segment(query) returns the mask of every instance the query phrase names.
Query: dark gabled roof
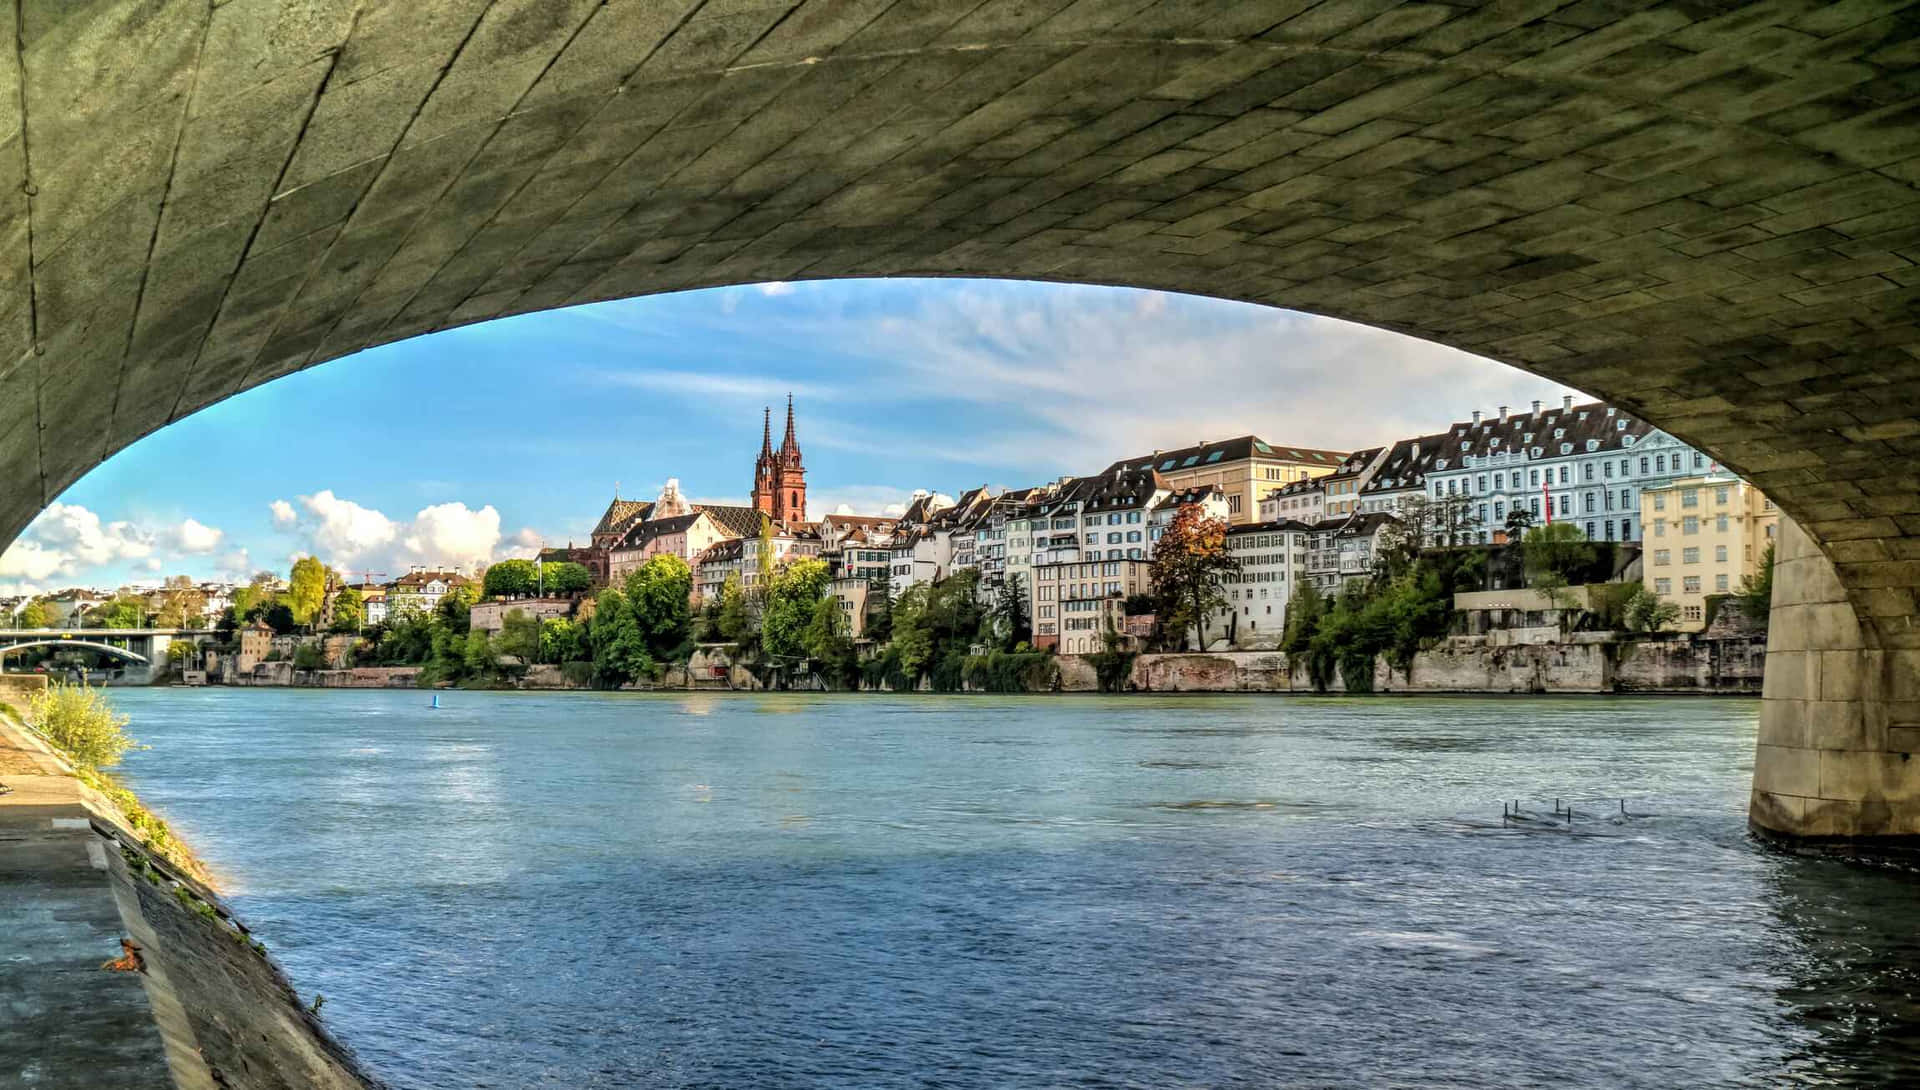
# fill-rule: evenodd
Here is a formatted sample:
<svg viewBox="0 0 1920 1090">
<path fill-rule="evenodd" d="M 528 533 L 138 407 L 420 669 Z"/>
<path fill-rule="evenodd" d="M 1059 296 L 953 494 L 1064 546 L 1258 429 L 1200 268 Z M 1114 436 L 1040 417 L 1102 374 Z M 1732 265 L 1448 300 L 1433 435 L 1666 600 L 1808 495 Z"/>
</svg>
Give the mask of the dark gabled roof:
<svg viewBox="0 0 1920 1090">
<path fill-rule="evenodd" d="M 654 505 L 650 501 L 624 500 L 616 498 L 611 502 L 592 532 L 593 535 L 620 532 L 635 519 L 644 519 Z"/>
<path fill-rule="evenodd" d="M 765 516 L 759 509 L 749 506 L 713 505 L 694 505 L 694 511 L 706 513 L 723 533 L 738 537 L 758 536 L 761 530 L 762 520 Z"/>
<path fill-rule="evenodd" d="M 1205 502 L 1209 496 L 1218 495 L 1224 496 L 1225 492 L 1216 485 L 1209 484 L 1171 492 L 1154 505 L 1153 509 L 1157 511 Z"/>
<path fill-rule="evenodd" d="M 1255 458 L 1314 466 L 1335 466 L 1348 456 L 1345 452 L 1272 444 L 1253 434 L 1140 456 L 1117 462 L 1108 468 L 1108 472 L 1121 468 L 1152 468 L 1158 472 L 1169 473 L 1223 463 Z"/>
<path fill-rule="evenodd" d="M 390 586 L 396 587 L 421 586 L 436 580 L 455 586 L 464 585 L 470 581 L 464 576 L 456 572 L 432 571 L 418 571 L 409 573 L 398 578 Z"/>
<path fill-rule="evenodd" d="M 730 538 L 711 545 L 696 558 L 695 566 L 708 563 L 722 563 L 737 560 L 743 555 L 744 540 L 740 538 Z"/>
<path fill-rule="evenodd" d="M 1258 533 L 1287 532 L 1308 532 L 1316 529 L 1314 525 L 1295 519 L 1280 519 L 1264 522 L 1260 522 L 1230 527 L 1227 531 L 1227 536 L 1235 536 Z"/>
<path fill-rule="evenodd" d="M 1641 440 L 1657 429 L 1631 414 L 1597 401 L 1499 417 L 1453 423 L 1445 432 L 1399 442 L 1363 493 L 1421 487 L 1428 472 L 1463 470 L 1466 457 L 1478 459 L 1514 450 L 1539 451 L 1537 458 L 1543 461 L 1582 454 L 1616 450 Z"/>
<path fill-rule="evenodd" d="M 711 517 L 704 511 L 697 511 L 690 514 L 634 523 L 613 547 L 621 550 L 637 548 L 664 535 L 686 531 L 702 519 Z"/>
</svg>

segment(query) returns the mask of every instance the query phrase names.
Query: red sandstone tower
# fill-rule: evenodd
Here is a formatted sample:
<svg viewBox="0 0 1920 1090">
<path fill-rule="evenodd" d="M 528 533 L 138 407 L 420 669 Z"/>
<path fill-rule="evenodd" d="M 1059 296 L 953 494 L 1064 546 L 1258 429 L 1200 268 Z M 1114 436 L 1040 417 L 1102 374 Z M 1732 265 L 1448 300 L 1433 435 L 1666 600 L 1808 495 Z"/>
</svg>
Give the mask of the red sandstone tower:
<svg viewBox="0 0 1920 1090">
<path fill-rule="evenodd" d="M 792 398 L 789 394 L 784 440 L 777 452 L 771 445 L 770 408 L 765 411 L 763 422 L 763 445 L 755 465 L 753 506 L 779 522 L 801 522 L 805 520 L 806 504 L 805 468 L 797 438 Z"/>
</svg>

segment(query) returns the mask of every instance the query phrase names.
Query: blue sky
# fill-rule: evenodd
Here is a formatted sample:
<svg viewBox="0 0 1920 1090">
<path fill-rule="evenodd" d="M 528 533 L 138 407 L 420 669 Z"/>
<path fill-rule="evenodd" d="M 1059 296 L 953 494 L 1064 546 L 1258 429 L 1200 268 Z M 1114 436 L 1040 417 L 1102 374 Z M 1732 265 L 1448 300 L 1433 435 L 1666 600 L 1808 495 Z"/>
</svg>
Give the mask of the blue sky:
<svg viewBox="0 0 1920 1090">
<path fill-rule="evenodd" d="M 240 576 L 311 552 L 340 567 L 400 574 L 411 564 L 470 564 L 585 537 L 618 483 L 622 496 L 652 498 L 670 476 L 695 500 L 745 502 L 763 409 L 795 394 L 814 517 L 839 509 L 878 514 L 922 487 L 951 493 L 975 485 L 1016 486 L 1087 471 L 1142 451 L 1251 432 L 1285 443 L 1347 449 L 1435 429 L 1474 410 L 1559 396 L 1563 387 L 1498 364 L 1392 333 L 1271 308 L 1140 290 L 973 280 L 872 280 L 759 285 L 648 297 L 499 320 L 376 348 L 266 385 L 184 419 L 125 450 L 71 487 L 0 560 L 0 592 L 158 580 L 161 575 Z"/>
</svg>

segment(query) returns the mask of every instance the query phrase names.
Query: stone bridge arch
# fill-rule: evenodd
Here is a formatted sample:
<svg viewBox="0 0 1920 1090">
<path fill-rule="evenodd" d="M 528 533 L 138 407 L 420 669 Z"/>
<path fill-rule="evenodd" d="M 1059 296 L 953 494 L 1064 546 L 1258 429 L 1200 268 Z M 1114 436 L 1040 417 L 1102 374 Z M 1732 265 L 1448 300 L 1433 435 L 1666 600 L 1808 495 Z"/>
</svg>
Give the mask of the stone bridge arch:
<svg viewBox="0 0 1920 1090">
<path fill-rule="evenodd" d="M 0 60 L 0 225 L 0 541 L 82 474 L 139 436 L 240 390 L 353 351 L 436 329 L 567 304 L 745 281 L 885 275 L 994 275 L 1154 287 L 1294 307 L 1429 338 L 1549 376 L 1639 412 L 1759 483 L 1806 531 L 1790 545 L 1791 612 L 1775 651 L 1754 814 L 1760 826 L 1801 833 L 1920 832 L 1920 779 L 1904 761 L 1920 719 L 1915 588 L 1920 585 L 1920 115 L 1915 104 L 1916 16 L 1902 3 L 1278 0 L 232 0 L 27 0 L 11 13 L 17 48 Z"/>
</svg>

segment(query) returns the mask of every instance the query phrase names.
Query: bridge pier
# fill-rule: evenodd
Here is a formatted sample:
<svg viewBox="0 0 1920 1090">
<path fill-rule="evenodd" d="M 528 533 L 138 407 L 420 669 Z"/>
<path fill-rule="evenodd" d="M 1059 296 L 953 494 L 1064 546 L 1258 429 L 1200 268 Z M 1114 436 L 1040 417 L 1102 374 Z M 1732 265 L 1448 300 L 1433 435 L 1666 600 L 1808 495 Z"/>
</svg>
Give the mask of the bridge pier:
<svg viewBox="0 0 1920 1090">
<path fill-rule="evenodd" d="M 1865 846 L 1920 846 L 1920 641 L 1915 641 L 1912 618 L 1871 609 L 1878 595 L 1912 593 L 1909 589 L 1862 586 L 1898 560 L 1836 564 L 1797 526 L 1783 518 L 1778 539 L 1762 710 L 1749 817 L 1755 832 L 1793 840 L 1860 841 Z"/>
</svg>

